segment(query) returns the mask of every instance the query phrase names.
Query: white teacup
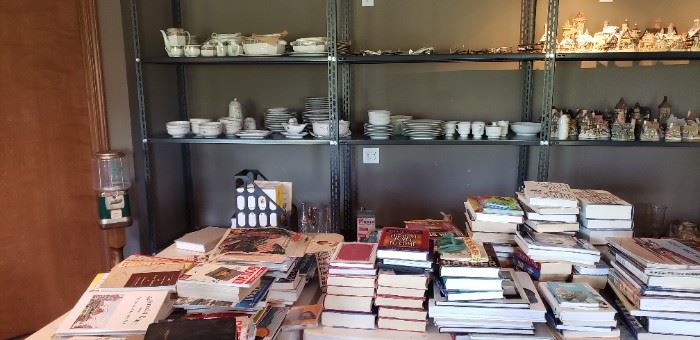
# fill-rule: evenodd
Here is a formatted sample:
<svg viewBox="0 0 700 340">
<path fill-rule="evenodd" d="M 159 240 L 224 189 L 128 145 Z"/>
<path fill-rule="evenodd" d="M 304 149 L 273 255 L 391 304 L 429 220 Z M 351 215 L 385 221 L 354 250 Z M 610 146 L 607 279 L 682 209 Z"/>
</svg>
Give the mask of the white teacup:
<svg viewBox="0 0 700 340">
<path fill-rule="evenodd" d="M 282 126 L 288 133 L 293 134 L 299 134 L 305 129 L 306 125 L 307 124 L 291 124 L 283 123 Z"/>
<path fill-rule="evenodd" d="M 486 124 L 484 122 L 480 121 L 476 121 L 471 123 L 471 131 L 474 138 L 480 138 L 484 135 L 485 129 Z"/>
<path fill-rule="evenodd" d="M 460 136 L 465 137 L 469 135 L 471 130 L 471 122 L 467 121 L 462 121 L 464 122 L 459 122 L 457 125 L 457 132 L 458 132 Z"/>
<path fill-rule="evenodd" d="M 497 125 L 488 125 L 490 126 L 486 126 L 485 131 L 488 138 L 491 139 L 500 138 L 501 134 L 501 127 Z"/>
<path fill-rule="evenodd" d="M 446 136 L 452 136 L 455 134 L 457 123 L 456 121 L 449 121 L 445 123 L 445 132 Z"/>
<path fill-rule="evenodd" d="M 254 118 L 252 117 L 248 117 L 244 119 L 243 124 L 243 129 L 246 130 L 256 130 L 256 122 Z"/>
<path fill-rule="evenodd" d="M 502 128 L 501 129 L 500 135 L 501 137 L 505 137 L 508 133 L 509 127 L 509 121 L 501 120 L 497 122 L 497 125 Z"/>
<path fill-rule="evenodd" d="M 391 112 L 387 110 L 369 110 L 368 113 L 369 120 L 369 124 L 376 125 L 389 125 L 391 122 Z"/>
<path fill-rule="evenodd" d="M 190 120 L 192 133 L 196 134 L 194 135 L 199 135 L 199 127 L 201 123 L 211 122 L 211 119 L 205 118 L 191 118 Z"/>
<path fill-rule="evenodd" d="M 195 45 L 191 44 L 185 46 L 184 53 L 186 57 L 199 57 L 201 53 L 201 50 L 200 45 Z"/>
<path fill-rule="evenodd" d="M 175 138 L 181 138 L 186 136 L 190 131 L 190 123 L 187 121 L 171 121 L 166 124 L 166 129 L 168 134 Z"/>
<path fill-rule="evenodd" d="M 223 130 L 222 122 L 205 122 L 200 124 L 199 125 L 199 135 L 203 137 L 210 137 L 208 138 L 216 137 L 222 134 Z"/>
</svg>

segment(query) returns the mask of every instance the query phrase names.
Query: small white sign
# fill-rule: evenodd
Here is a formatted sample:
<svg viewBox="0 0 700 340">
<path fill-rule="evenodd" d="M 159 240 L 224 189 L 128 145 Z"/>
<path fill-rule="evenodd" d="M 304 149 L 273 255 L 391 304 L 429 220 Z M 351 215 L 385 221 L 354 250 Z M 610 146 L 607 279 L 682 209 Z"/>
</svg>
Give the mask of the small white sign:
<svg viewBox="0 0 700 340">
<path fill-rule="evenodd" d="M 374 5 L 374 0 L 362 0 L 362 6 L 365 7 L 373 7 Z"/>
<path fill-rule="evenodd" d="M 599 0 L 600 3 L 611 3 L 615 0 Z"/>
</svg>

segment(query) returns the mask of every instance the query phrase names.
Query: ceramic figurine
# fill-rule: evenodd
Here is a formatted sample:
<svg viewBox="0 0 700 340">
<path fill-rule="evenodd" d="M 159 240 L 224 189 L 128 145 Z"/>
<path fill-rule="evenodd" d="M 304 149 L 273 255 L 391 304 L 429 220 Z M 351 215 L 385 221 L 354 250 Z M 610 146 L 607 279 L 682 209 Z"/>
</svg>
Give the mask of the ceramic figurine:
<svg viewBox="0 0 700 340">
<path fill-rule="evenodd" d="M 656 45 L 656 39 L 655 34 L 648 32 L 646 32 L 641 38 L 638 45 L 638 50 L 644 52 L 649 52 L 654 51 L 654 49 Z"/>
<path fill-rule="evenodd" d="M 576 32 L 576 31 L 573 26 L 570 22 L 571 21 L 567 20 L 562 27 L 562 36 L 565 38 L 572 38 L 575 36 Z"/>
<path fill-rule="evenodd" d="M 645 120 L 643 124 L 642 132 L 640 138 L 641 141 L 660 141 L 660 126 L 658 120 L 654 119 L 653 121 Z"/>
<path fill-rule="evenodd" d="M 574 138 L 578 135 L 577 120 L 574 116 L 575 116 L 573 113 L 568 116 L 570 116 L 569 123 L 569 134 L 568 132 L 569 138 Z"/>
<path fill-rule="evenodd" d="M 691 47 L 691 51 L 700 52 L 700 37 L 695 36 L 693 43 Z"/>
<path fill-rule="evenodd" d="M 594 115 L 586 110 L 581 110 L 577 118 L 579 127 L 579 131 L 578 138 L 581 139 L 597 139 L 598 135 L 596 132 L 596 124 Z"/>
<path fill-rule="evenodd" d="M 576 50 L 580 52 L 587 52 L 592 50 L 594 41 L 593 37 L 589 34 L 588 30 L 587 29 L 584 33 L 580 34 L 577 35 L 576 40 Z"/>
<path fill-rule="evenodd" d="M 617 115 L 611 129 L 611 139 L 617 141 L 626 141 L 635 139 L 634 130 L 634 123 L 626 123 L 626 112 L 621 112 L 616 109 L 616 113 Z"/>
<path fill-rule="evenodd" d="M 692 142 L 700 142 L 700 118 L 696 118 L 695 120 L 687 120 L 685 125 L 682 128 L 682 140 Z"/>
<path fill-rule="evenodd" d="M 659 111 L 659 115 L 658 117 L 663 127 L 664 126 L 665 127 L 668 119 L 671 117 L 672 113 L 671 114 L 672 107 L 668 101 L 668 100 L 667 96 L 664 96 L 664 98 L 662 102 L 658 107 Z"/>
<path fill-rule="evenodd" d="M 572 52 L 576 50 L 576 42 L 570 37 L 564 37 L 560 43 L 558 45 L 558 51 L 561 52 Z"/>
<path fill-rule="evenodd" d="M 587 19 L 584 13 L 582 12 L 578 12 L 576 16 L 574 17 L 573 22 L 573 28 L 578 35 L 584 34 L 585 30 L 586 32 L 585 26 Z"/>
<path fill-rule="evenodd" d="M 618 45 L 614 48 L 618 51 L 625 52 L 634 52 L 636 44 L 635 45 L 633 34 L 628 25 L 627 19 L 623 24 L 618 37 L 617 44 Z"/>
<path fill-rule="evenodd" d="M 610 129 L 608 121 L 605 120 L 603 115 L 595 114 L 595 111 L 594 113 L 595 129 L 595 133 L 596 139 L 610 139 Z"/>
<path fill-rule="evenodd" d="M 554 139 L 558 138 L 558 134 L 559 122 L 561 115 L 562 117 L 562 112 L 560 111 L 555 107 L 552 108 L 551 117 L 550 138 Z"/>
<path fill-rule="evenodd" d="M 627 105 L 624 100 L 625 99 L 621 97 L 617 104 L 616 105 L 614 111 L 617 118 L 621 113 L 626 116 L 628 110 Z"/>
<path fill-rule="evenodd" d="M 667 127 L 665 133 L 665 142 L 678 142 L 682 141 L 682 127 L 686 125 L 685 120 L 674 117 L 676 116 L 671 116 L 667 122 Z"/>
<path fill-rule="evenodd" d="M 693 21 L 693 25 L 689 30 L 686 35 L 686 40 L 690 42 L 691 42 L 696 38 L 700 38 L 700 19 L 696 19 Z"/>
</svg>

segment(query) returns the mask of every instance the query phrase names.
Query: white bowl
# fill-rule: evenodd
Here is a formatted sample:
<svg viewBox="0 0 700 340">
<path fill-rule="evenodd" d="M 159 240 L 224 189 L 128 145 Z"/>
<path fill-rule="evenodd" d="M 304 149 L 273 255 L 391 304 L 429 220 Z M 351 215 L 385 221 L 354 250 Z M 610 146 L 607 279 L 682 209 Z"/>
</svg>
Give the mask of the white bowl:
<svg viewBox="0 0 700 340">
<path fill-rule="evenodd" d="M 283 122 L 282 127 L 289 133 L 294 134 L 298 134 L 302 132 L 307 125 L 305 124 L 297 124 L 295 125 L 284 123 Z"/>
<path fill-rule="evenodd" d="M 511 129 L 518 135 L 533 136 L 541 131 L 541 123 L 525 122 L 515 122 L 510 125 Z"/>
<path fill-rule="evenodd" d="M 323 44 L 321 45 L 293 45 L 292 47 L 294 52 L 301 53 L 323 53 L 327 51 L 327 45 Z"/>
<path fill-rule="evenodd" d="M 330 134 L 330 121 L 321 121 L 317 122 L 312 122 L 312 129 L 315 134 L 322 137 L 328 137 Z M 341 120 L 339 123 L 339 135 L 342 136 L 346 135 L 350 133 L 349 126 L 349 122 Z"/>
<path fill-rule="evenodd" d="M 486 126 L 485 130 L 486 132 L 487 137 L 491 139 L 494 138 L 500 138 L 501 134 L 501 127 L 499 126 Z"/>
<path fill-rule="evenodd" d="M 283 54 L 286 46 L 287 42 L 283 40 L 279 40 L 277 46 L 270 44 L 262 42 L 243 43 L 243 47 L 245 55 L 278 55 Z"/>
<path fill-rule="evenodd" d="M 189 122 L 187 125 L 181 124 L 183 125 L 169 125 L 171 124 L 166 125 L 166 129 L 168 134 L 172 136 L 172 137 L 179 138 L 185 137 L 189 132 L 190 134 L 190 129 Z"/>
<path fill-rule="evenodd" d="M 199 126 L 199 135 L 203 137 L 216 137 L 222 134 L 223 130 L 223 126 L 222 123 L 218 122 L 204 122 L 206 123 L 201 123 Z"/>
<path fill-rule="evenodd" d="M 387 125 L 391 123 L 391 117 L 390 119 L 391 112 L 387 110 L 370 110 L 369 112 L 368 110 L 369 123 L 373 125 Z"/>
</svg>

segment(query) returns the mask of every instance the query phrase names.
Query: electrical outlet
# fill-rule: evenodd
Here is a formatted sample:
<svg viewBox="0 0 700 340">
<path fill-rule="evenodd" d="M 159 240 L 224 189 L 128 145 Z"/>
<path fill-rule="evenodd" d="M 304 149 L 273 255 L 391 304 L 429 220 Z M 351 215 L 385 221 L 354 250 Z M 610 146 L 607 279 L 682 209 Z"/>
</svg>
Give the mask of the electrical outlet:
<svg viewBox="0 0 700 340">
<path fill-rule="evenodd" d="M 363 164 L 379 164 L 379 148 L 363 148 Z"/>
<path fill-rule="evenodd" d="M 374 0 L 362 0 L 362 6 L 365 7 L 373 7 L 374 5 Z"/>
</svg>

